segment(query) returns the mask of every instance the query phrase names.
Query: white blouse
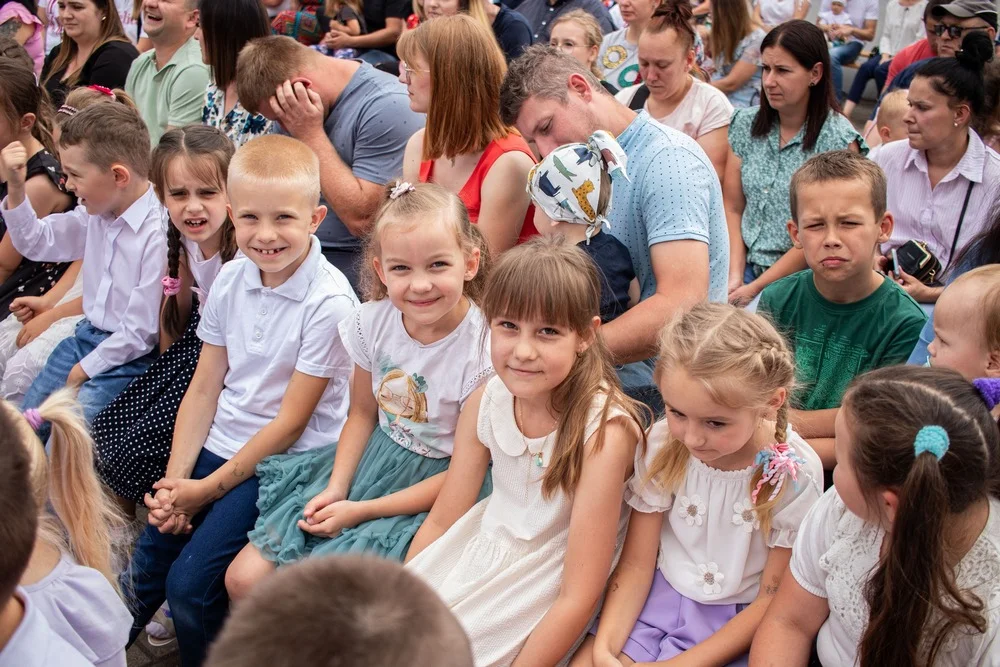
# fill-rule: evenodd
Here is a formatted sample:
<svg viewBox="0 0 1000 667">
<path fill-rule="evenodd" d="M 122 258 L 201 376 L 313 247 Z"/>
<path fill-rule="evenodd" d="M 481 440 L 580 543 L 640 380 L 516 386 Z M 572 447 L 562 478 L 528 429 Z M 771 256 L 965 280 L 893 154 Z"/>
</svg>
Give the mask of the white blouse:
<svg viewBox="0 0 1000 667">
<path fill-rule="evenodd" d="M 187 266 L 194 279 L 195 285 L 192 289 L 199 299 L 199 307 L 203 309 L 208 297 L 211 287 L 223 265 L 221 252 L 216 252 L 212 257 L 205 259 L 197 243 L 182 236 L 181 241 L 187 260 Z"/>
<path fill-rule="evenodd" d="M 824 665 L 855 665 L 857 660 L 857 650 L 871 612 L 864 598 L 864 587 L 878 563 L 884 532 L 879 526 L 867 523 L 848 510 L 834 488 L 830 488 L 804 520 L 794 547 L 790 568 L 797 582 L 813 595 L 827 599 L 830 613 L 817 636 L 817 654 Z M 990 517 L 983 532 L 959 564 L 955 577 L 960 589 L 973 591 L 984 603 L 988 629 L 985 634 L 947 638 L 935 662 L 936 667 L 997 667 L 1000 663 L 1000 640 L 997 636 L 1000 625 L 1000 500 L 990 498 Z"/>
<path fill-rule="evenodd" d="M 925 37 L 923 14 L 928 0 L 920 0 L 914 4 L 906 7 L 902 6 L 898 0 L 890 0 L 886 8 L 883 32 L 878 45 L 882 54 L 894 55 L 904 48 Z"/>
<path fill-rule="evenodd" d="M 675 494 L 663 489 L 648 473 L 653 460 L 668 440 L 667 421 L 661 421 L 654 425 L 649 435 L 646 455 L 637 454 L 635 472 L 626 490 L 626 502 L 636 510 L 644 513 L 665 512 L 658 561 L 658 568 L 670 585 L 686 598 L 705 604 L 746 604 L 756 599 L 760 579 L 770 548 L 791 548 L 803 519 L 811 507 L 822 496 L 823 470 L 819 457 L 801 437 L 789 429 L 787 441 L 794 454 L 806 461 L 798 470 L 796 480 L 787 479 L 779 502 L 772 513 L 770 530 L 765 536 L 750 498 L 752 477 L 756 466 L 734 471 L 724 471 L 713 468 L 693 457 L 689 459 L 685 478 Z"/>
</svg>

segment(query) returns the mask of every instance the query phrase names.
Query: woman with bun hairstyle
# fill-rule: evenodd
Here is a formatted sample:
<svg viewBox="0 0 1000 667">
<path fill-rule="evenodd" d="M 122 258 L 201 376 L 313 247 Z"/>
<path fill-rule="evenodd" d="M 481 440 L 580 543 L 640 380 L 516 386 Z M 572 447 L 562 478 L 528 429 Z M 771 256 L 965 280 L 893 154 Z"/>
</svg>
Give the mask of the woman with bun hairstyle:
<svg viewBox="0 0 1000 667">
<path fill-rule="evenodd" d="M 885 144 L 875 159 L 885 172 L 888 185 L 888 210 L 893 212 L 895 223 L 890 240 L 881 248 L 885 254 L 911 240 L 923 241 L 946 271 L 960 251 L 989 225 L 1000 185 L 1000 155 L 987 147 L 970 125 L 984 112 L 984 66 L 994 57 L 993 42 L 985 32 L 973 32 L 966 35 L 954 57 L 938 57 L 927 60 L 917 71 L 908 91 L 909 109 L 904 117 L 909 133 L 908 140 Z M 935 303 L 943 288 L 926 285 L 905 272 L 896 276 L 905 290 L 920 303 Z"/>
</svg>

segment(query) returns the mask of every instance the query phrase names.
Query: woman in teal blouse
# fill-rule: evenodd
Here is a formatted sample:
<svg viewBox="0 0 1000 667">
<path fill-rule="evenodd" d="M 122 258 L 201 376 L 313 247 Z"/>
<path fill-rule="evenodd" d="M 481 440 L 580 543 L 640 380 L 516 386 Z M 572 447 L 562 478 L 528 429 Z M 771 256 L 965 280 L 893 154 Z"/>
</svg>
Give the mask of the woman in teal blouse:
<svg viewBox="0 0 1000 667">
<path fill-rule="evenodd" d="M 812 156 L 825 151 L 848 149 L 867 154 L 867 146 L 848 120 L 840 114 L 831 83 L 829 53 L 824 34 L 814 24 L 801 20 L 793 20 L 775 27 L 762 41 L 763 76 L 761 106 L 735 110 L 729 129 L 729 151 L 724 182 L 724 196 L 730 239 L 729 299 L 734 305 L 745 305 L 753 300 L 768 284 L 807 267 L 802 251 L 794 248 L 787 230 L 791 215 L 789 204 L 789 185 L 794 172 Z"/>
</svg>

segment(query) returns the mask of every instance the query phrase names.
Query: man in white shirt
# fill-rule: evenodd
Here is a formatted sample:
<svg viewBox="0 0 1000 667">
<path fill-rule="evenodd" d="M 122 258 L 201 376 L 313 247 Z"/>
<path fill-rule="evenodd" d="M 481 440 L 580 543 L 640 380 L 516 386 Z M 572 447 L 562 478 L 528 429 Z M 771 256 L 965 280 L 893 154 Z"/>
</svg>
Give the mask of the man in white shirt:
<svg viewBox="0 0 1000 667">
<path fill-rule="evenodd" d="M 835 92 L 839 102 L 843 102 L 845 95 L 843 91 L 843 66 L 853 63 L 860 54 L 864 43 L 874 40 L 879 18 L 879 0 L 847 0 L 845 13 L 850 17 L 850 25 L 841 22 L 825 31 L 832 44 L 830 48 L 831 72 Z M 821 7 L 821 14 L 831 11 L 832 0 L 826 0 Z"/>
<path fill-rule="evenodd" d="M 83 259 L 83 309 L 85 317 L 72 336 L 58 345 L 26 394 L 21 409 L 35 408 L 61 386 L 80 386 L 79 399 L 88 423 L 152 362 L 159 329 L 159 309 L 166 263 L 166 215 L 147 179 L 150 165 L 149 133 L 138 113 L 122 105 L 96 105 L 73 116 L 62 125 L 60 153 L 68 187 L 81 203 L 75 210 L 38 219 L 24 193 L 26 151 L 18 141 L 8 145 L 1 154 L 9 193 L 1 206 L 13 245 L 25 257 L 35 261 L 64 262 Z"/>
</svg>

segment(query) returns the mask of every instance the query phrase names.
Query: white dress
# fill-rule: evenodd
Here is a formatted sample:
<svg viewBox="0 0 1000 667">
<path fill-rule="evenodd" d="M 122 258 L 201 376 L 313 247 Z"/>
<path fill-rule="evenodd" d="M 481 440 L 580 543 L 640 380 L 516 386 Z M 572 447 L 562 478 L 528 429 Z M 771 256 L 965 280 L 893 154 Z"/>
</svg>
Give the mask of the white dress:
<svg viewBox="0 0 1000 667">
<path fill-rule="evenodd" d="M 561 587 L 573 499 L 559 490 L 547 501 L 542 495 L 542 480 L 555 444 L 555 433 L 542 438 L 524 438 L 514 421 L 513 397 L 497 376 L 488 381 L 479 411 L 478 438 L 491 450 L 493 493 L 474 507 L 406 566 L 434 588 L 461 622 L 471 642 L 477 667 L 510 666 L 530 634 L 555 601 Z M 597 431 L 602 401 L 594 400 L 585 434 L 588 439 Z M 614 562 L 620 553 L 629 511 L 622 502 Z"/>
</svg>

